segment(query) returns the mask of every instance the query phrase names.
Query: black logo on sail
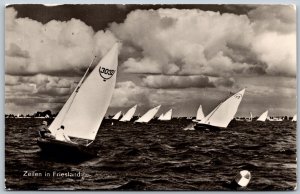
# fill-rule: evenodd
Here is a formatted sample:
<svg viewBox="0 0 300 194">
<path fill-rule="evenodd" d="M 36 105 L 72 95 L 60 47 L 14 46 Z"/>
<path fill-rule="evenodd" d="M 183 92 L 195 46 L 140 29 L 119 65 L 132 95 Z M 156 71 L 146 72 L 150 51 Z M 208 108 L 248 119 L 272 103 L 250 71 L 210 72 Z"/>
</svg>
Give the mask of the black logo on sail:
<svg viewBox="0 0 300 194">
<path fill-rule="evenodd" d="M 242 96 L 242 94 L 239 94 L 239 93 L 234 96 L 234 97 L 238 99 L 240 99 Z"/>
<path fill-rule="evenodd" d="M 114 75 L 115 71 L 116 70 L 112 70 L 102 67 L 99 68 L 99 72 L 100 76 L 104 79 L 102 80 L 105 81 L 109 79 Z"/>
</svg>

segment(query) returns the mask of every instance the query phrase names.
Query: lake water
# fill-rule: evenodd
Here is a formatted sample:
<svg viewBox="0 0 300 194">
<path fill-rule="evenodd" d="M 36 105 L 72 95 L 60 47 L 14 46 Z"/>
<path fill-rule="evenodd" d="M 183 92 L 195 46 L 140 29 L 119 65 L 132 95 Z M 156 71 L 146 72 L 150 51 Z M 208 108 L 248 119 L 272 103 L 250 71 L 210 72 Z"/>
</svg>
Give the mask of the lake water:
<svg viewBox="0 0 300 194">
<path fill-rule="evenodd" d="M 79 163 L 63 162 L 45 158 L 40 155 L 40 150 L 36 143 L 37 133 L 37 127 L 42 123 L 43 119 L 27 119 L 5 119 L 5 167 L 6 189 L 17 190 L 142 190 L 153 191 L 230 190 L 227 186 L 228 181 L 233 180 L 236 174 L 243 169 L 251 172 L 252 177 L 248 187 L 239 190 L 266 191 L 294 190 L 296 186 L 296 123 L 291 121 L 275 122 L 240 122 L 234 121 L 225 129 L 218 132 L 208 132 L 192 130 L 184 130 L 192 121 L 185 119 L 174 119 L 170 121 L 153 121 L 148 124 L 139 124 L 114 122 L 114 124 L 109 120 L 103 121 L 95 141 L 90 148 L 98 151 L 99 157 Z M 63 178 L 52 173 L 77 173 L 78 177 L 71 177 L 67 175 Z"/>
</svg>

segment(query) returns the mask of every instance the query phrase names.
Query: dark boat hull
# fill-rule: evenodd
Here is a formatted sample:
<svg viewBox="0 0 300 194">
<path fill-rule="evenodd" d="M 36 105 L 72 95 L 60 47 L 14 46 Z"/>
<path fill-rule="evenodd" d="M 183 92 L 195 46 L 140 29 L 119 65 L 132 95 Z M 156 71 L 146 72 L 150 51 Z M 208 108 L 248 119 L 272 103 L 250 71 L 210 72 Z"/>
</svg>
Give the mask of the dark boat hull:
<svg viewBox="0 0 300 194">
<path fill-rule="evenodd" d="M 206 124 L 198 123 L 194 126 L 195 130 L 211 131 L 219 131 L 222 129 L 219 127 Z"/>
<path fill-rule="evenodd" d="M 43 154 L 49 156 L 53 156 L 57 158 L 64 159 L 68 159 L 72 160 L 75 159 L 81 159 L 79 160 L 85 159 L 89 159 L 93 158 L 97 156 L 97 153 L 93 151 L 88 147 L 81 145 L 66 142 L 60 141 L 54 139 L 50 139 L 38 138 L 37 141 L 38 146 L 40 147 Z"/>
</svg>

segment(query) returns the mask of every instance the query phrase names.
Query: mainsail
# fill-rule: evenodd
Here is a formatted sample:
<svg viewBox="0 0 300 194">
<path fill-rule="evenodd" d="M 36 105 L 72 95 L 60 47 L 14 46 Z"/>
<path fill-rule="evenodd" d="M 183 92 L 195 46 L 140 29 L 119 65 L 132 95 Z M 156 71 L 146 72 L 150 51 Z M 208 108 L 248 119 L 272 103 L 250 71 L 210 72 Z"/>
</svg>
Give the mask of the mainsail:
<svg viewBox="0 0 300 194">
<path fill-rule="evenodd" d="M 163 114 L 157 119 L 159 120 L 168 121 L 166 120 L 171 120 L 172 116 L 172 109 L 169 110 L 169 111 L 164 114 Z"/>
<path fill-rule="evenodd" d="M 135 106 L 134 106 L 128 110 L 124 116 L 119 120 L 123 122 L 130 121 L 131 120 L 136 110 L 137 106 L 136 104 Z"/>
<path fill-rule="evenodd" d="M 120 117 L 122 112 L 120 111 L 117 113 L 116 113 L 112 119 L 114 120 L 118 120 Z"/>
<path fill-rule="evenodd" d="M 296 113 L 293 117 L 292 121 L 297 121 L 297 115 Z"/>
<path fill-rule="evenodd" d="M 197 112 L 196 119 L 196 120 L 200 120 L 199 121 L 203 119 L 205 117 L 202 109 L 202 105 L 200 105 Z"/>
<path fill-rule="evenodd" d="M 155 116 L 159 109 L 161 105 L 158 106 L 153 108 L 148 111 L 141 117 L 137 120 L 134 122 L 147 123 Z"/>
<path fill-rule="evenodd" d="M 263 122 L 267 119 L 268 115 L 268 110 L 263 113 L 262 114 L 257 120 L 258 121 L 263 121 Z"/>
<path fill-rule="evenodd" d="M 226 128 L 230 122 L 234 117 L 236 113 L 240 103 L 243 97 L 245 90 L 246 89 L 243 89 L 229 98 L 223 102 L 222 102 L 209 114 L 203 119 L 197 123 L 200 123 L 210 125 L 218 127 Z"/>
<path fill-rule="evenodd" d="M 100 61 L 90 74 L 85 79 L 85 76 L 82 78 L 78 85 L 69 98 L 55 119 L 49 127 L 50 131 L 55 134 L 56 130 L 63 124 L 65 128 L 65 132 L 68 136 L 73 137 L 90 140 L 94 140 L 104 116 L 110 103 L 116 80 L 116 74 L 118 63 L 118 43 L 116 43 L 104 57 Z"/>
</svg>

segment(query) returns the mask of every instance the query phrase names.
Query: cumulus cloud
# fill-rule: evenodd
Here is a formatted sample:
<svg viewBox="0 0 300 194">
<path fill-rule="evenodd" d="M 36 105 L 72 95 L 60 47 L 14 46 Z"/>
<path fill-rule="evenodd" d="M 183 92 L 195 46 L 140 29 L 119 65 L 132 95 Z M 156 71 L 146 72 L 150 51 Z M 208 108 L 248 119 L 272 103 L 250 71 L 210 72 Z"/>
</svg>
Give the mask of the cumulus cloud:
<svg viewBox="0 0 300 194">
<path fill-rule="evenodd" d="M 149 108 L 160 104 L 176 108 L 184 115 L 198 107 L 199 103 L 205 104 L 205 113 L 214 108 L 217 102 L 228 94 L 230 90 L 236 91 L 243 87 L 247 88 L 244 102 L 254 106 L 258 110 L 261 104 L 268 104 L 268 100 L 276 95 L 276 99 L 281 97 L 295 96 L 295 79 L 286 84 L 287 88 L 274 86 L 275 82 L 268 82 L 269 86 L 257 86 L 251 82 L 242 82 L 238 77 L 263 75 L 272 77 L 283 76 L 283 84 L 286 76 L 295 77 L 296 73 L 296 11 L 288 6 L 261 5 L 252 7 L 247 15 L 240 15 L 192 9 L 181 9 L 135 10 L 129 13 L 123 23 L 112 23 L 108 29 L 96 32 L 89 26 L 80 20 L 59 21 L 53 20 L 45 24 L 28 18 L 17 18 L 17 12 L 12 8 L 6 8 L 5 26 L 6 30 L 5 45 L 5 54 L 6 70 L 5 85 L 6 110 L 17 112 L 21 109 L 25 112 L 30 113 L 38 109 L 42 110 L 49 109 L 56 111 L 60 109 L 76 85 L 79 77 L 86 68 L 95 54 L 99 55 L 98 60 L 102 57 L 117 39 L 122 40 L 123 44 L 120 55 L 119 81 L 116 86 L 110 106 L 115 108 L 130 107 L 135 104 Z M 295 104 L 285 100 L 278 100 L 277 104 L 273 101 L 269 104 L 285 107 Z M 147 74 L 141 76 L 121 74 L 125 72 Z M 244 109 L 242 103 L 241 110 L 248 114 L 250 105 Z M 253 97 L 263 95 L 263 100 Z M 291 82 L 294 87 L 288 87 Z M 249 98 L 257 100 L 250 102 Z M 291 97 L 291 102 L 296 98 Z M 265 82 L 265 78 L 259 81 Z"/>
<path fill-rule="evenodd" d="M 17 76 L 5 75 L 5 93 L 6 109 L 10 111 L 15 110 L 18 105 L 21 110 L 37 109 L 40 107 L 45 107 L 54 111 L 58 111 L 66 101 L 69 96 L 76 86 L 77 84 L 73 78 L 71 79 L 68 77 L 58 77 L 38 74 L 34 76 Z M 35 111 L 31 110 L 30 113 Z M 38 110 L 43 110 L 42 108 Z"/>
<path fill-rule="evenodd" d="M 94 55 L 96 55 L 100 58 L 104 55 L 116 40 L 115 36 L 110 31 L 99 31 L 95 33 L 92 28 L 81 21 L 77 19 L 72 19 L 64 22 L 53 20 L 45 24 L 39 22 L 28 18 L 16 18 L 17 12 L 12 8 L 6 8 L 5 26 L 6 26 L 5 48 L 6 54 L 5 58 L 6 62 L 6 73 L 13 75 L 34 75 L 40 73 L 51 75 L 60 73 L 70 75 L 76 75 L 87 67 Z"/>
<path fill-rule="evenodd" d="M 140 106 L 149 106 L 151 103 L 148 96 L 150 91 L 145 88 L 136 85 L 134 82 L 130 81 L 126 81 L 122 82 L 118 82 L 114 91 L 112 99 L 110 106 L 113 107 L 129 107 L 134 105 L 137 104 Z"/>
<path fill-rule="evenodd" d="M 154 76 L 156 75 L 150 75 L 142 79 L 142 84 L 147 87 L 154 88 L 159 88 L 163 89 L 170 88 L 188 88 L 193 87 L 200 88 L 211 87 L 215 87 L 215 85 L 210 81 L 208 77 L 204 76 L 168 76 L 160 75 Z"/>
<path fill-rule="evenodd" d="M 239 15 L 207 11 L 195 10 L 162 9 L 156 10 L 135 10 L 128 14 L 126 19 L 122 24 L 113 23 L 110 28 L 113 33 L 126 44 L 130 46 L 131 50 L 136 50 L 131 53 L 140 52 L 136 57 L 128 57 L 123 64 L 125 71 L 133 73 L 156 73 L 182 75 L 210 75 L 222 77 L 227 77 L 242 74 L 262 74 L 295 76 L 296 59 L 295 10 L 287 6 L 277 6 L 270 5 L 266 6 L 258 6 L 247 15 Z M 283 65 L 286 68 L 278 68 Z"/>
<path fill-rule="evenodd" d="M 296 34 L 279 34 L 275 32 L 266 32 L 255 37 L 253 41 L 253 50 L 258 54 L 258 58 L 266 64 L 267 66 L 265 70 L 268 74 L 273 75 L 285 75 L 296 76 Z"/>
<path fill-rule="evenodd" d="M 14 76 L 6 75 L 5 78 L 6 92 L 7 94 L 12 93 L 25 92 L 25 91 L 33 95 L 46 95 L 58 97 L 56 96 L 62 96 L 70 94 L 74 89 L 75 88 L 77 83 L 76 84 L 74 80 L 67 78 L 51 76 L 39 74 L 38 75 L 32 76 Z"/>
<path fill-rule="evenodd" d="M 251 10 L 248 14 L 251 21 L 253 21 L 254 29 L 257 31 L 265 32 L 266 31 L 275 31 L 277 32 L 286 34 L 287 33 L 295 33 L 296 29 L 296 16 L 295 7 L 292 5 L 261 5 L 256 7 L 256 9 Z"/>
</svg>

